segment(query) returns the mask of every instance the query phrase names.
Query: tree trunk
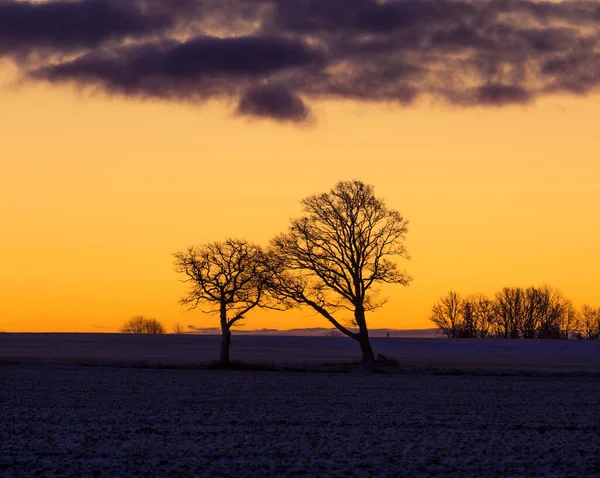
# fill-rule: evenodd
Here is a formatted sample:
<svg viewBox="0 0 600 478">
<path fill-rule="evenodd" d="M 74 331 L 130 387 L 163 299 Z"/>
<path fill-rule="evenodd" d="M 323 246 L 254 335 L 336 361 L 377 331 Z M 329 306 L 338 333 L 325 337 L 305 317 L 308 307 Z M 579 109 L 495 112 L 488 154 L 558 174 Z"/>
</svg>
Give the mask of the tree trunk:
<svg viewBox="0 0 600 478">
<path fill-rule="evenodd" d="M 221 347 L 220 360 L 222 364 L 229 364 L 229 353 L 231 340 L 231 336 L 230 327 L 227 320 L 227 312 L 226 303 L 224 295 L 221 297 L 220 312 L 220 320 L 222 332 Z"/>
<path fill-rule="evenodd" d="M 358 338 L 361 347 L 362 357 L 362 363 L 372 363 L 375 361 L 374 354 L 372 349 L 367 331 L 366 330 L 364 334 L 360 332 L 359 340 Z"/>
<path fill-rule="evenodd" d="M 221 351 L 220 356 L 220 360 L 222 364 L 229 364 L 230 360 L 230 354 L 231 334 L 230 329 L 226 328 L 222 330 Z"/>
<path fill-rule="evenodd" d="M 365 313 L 364 309 L 362 305 L 355 307 L 355 319 L 358 326 L 359 327 L 358 340 L 361 347 L 362 357 L 362 363 L 373 363 L 375 360 L 373 351 L 371 346 L 365 317 Z"/>
</svg>

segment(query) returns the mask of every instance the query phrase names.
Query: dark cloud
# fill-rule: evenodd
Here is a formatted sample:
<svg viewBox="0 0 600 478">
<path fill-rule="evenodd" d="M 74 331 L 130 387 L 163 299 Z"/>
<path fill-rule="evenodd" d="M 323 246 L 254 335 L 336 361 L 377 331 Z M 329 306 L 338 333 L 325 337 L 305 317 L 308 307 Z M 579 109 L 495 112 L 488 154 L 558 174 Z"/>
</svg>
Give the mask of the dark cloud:
<svg viewBox="0 0 600 478">
<path fill-rule="evenodd" d="M 230 38 L 198 37 L 185 42 L 167 41 L 93 52 L 73 60 L 42 68 L 32 74 L 52 82 L 70 81 L 97 84 L 110 91 L 128 94 L 168 98 L 196 99 L 224 95 L 234 95 L 250 86 L 256 81 L 287 69 L 298 68 L 319 60 L 319 55 L 302 44 L 273 37 L 244 37 Z"/>
<path fill-rule="evenodd" d="M 87 50 L 76 57 L 61 56 L 24 73 L 31 78 L 96 86 L 119 94 L 192 100 L 224 96 L 238 98 L 238 113 L 282 120 L 300 121 L 310 116 L 304 101 L 341 98 L 408 105 L 422 97 L 434 97 L 459 106 L 526 104 L 537 98 L 560 92 L 582 94 L 595 91 L 600 85 L 600 50 L 599 46 L 600 4 L 594 0 L 570 0 L 559 2 L 520 0 L 118 0 L 84 0 L 74 3 L 56 1 L 39 5 L 0 0 L 0 45 L 5 49 L 41 49 L 48 45 L 67 50 L 71 44 Z M 30 15 L 16 15 L 17 11 L 37 12 Z M 3 18 L 3 13 L 12 11 L 10 21 Z"/>
<path fill-rule="evenodd" d="M 541 72 L 550 80 L 546 90 L 549 92 L 565 92 L 577 94 L 587 94 L 600 84 L 600 53 L 589 52 L 587 53 L 570 53 L 563 55 L 552 57 L 541 65 Z"/>
<path fill-rule="evenodd" d="M 59 1 L 37 3 L 22 1 L 0 1 L 0 54 L 13 54 L 20 55 L 35 51 L 50 53 L 95 47 L 106 41 L 147 35 L 165 28 L 171 23 L 171 17 L 165 12 L 148 2 L 124 0 L 95 0 Z"/>
<path fill-rule="evenodd" d="M 159 63 L 159 72 L 175 77 L 186 77 L 210 74 L 236 76 L 264 76 L 283 69 L 302 66 L 310 63 L 316 59 L 316 54 L 301 44 L 276 38 L 254 37 L 221 38 L 207 37 L 201 37 L 178 45 L 166 53 Z"/>
<path fill-rule="evenodd" d="M 438 0 L 408 0 L 380 2 L 372 0 L 329 0 L 321 1 L 299 0 L 275 2 L 275 10 L 271 24 L 276 28 L 308 34 L 323 32 L 334 34 L 342 32 L 352 34 L 369 33 L 392 34 L 403 30 L 426 27 L 433 23 L 442 21 L 449 22 L 465 20 L 476 13 L 475 7 L 468 3 L 458 1 Z"/>
<path fill-rule="evenodd" d="M 263 86 L 265 87 L 255 88 L 245 93 L 241 99 L 238 108 L 238 114 L 272 118 L 276 120 L 303 121 L 308 117 L 308 112 L 303 100 L 283 86 Z"/>
<path fill-rule="evenodd" d="M 500 106 L 508 104 L 521 103 L 526 103 L 532 99 L 532 94 L 527 90 L 521 87 L 513 85 L 495 84 L 489 84 L 475 89 L 474 102 L 475 104 Z"/>
</svg>

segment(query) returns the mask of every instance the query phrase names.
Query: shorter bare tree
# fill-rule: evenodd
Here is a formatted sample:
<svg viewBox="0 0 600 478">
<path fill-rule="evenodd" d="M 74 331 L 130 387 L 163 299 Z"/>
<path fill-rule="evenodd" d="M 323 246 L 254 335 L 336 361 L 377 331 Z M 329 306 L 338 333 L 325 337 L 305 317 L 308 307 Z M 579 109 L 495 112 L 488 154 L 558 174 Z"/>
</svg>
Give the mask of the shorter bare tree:
<svg viewBox="0 0 600 478">
<path fill-rule="evenodd" d="M 443 334 L 449 338 L 488 338 L 490 328 L 494 318 L 494 309 L 492 301 L 482 294 L 469 296 L 463 299 L 457 292 L 450 291 L 447 296 L 443 297 L 433 306 L 430 320 L 435 323 Z"/>
<path fill-rule="evenodd" d="M 579 325 L 582 336 L 589 340 L 600 340 L 600 308 L 593 308 L 586 304 L 582 306 L 579 315 Z"/>
<path fill-rule="evenodd" d="M 182 324 L 180 323 L 176 323 L 173 325 L 173 329 L 172 329 L 174 334 L 183 334 L 184 332 L 184 328 Z"/>
<path fill-rule="evenodd" d="M 494 305 L 495 306 L 494 323 L 494 328 L 497 336 L 501 338 L 519 338 L 522 321 L 524 314 L 525 293 L 523 289 L 518 287 L 505 287 L 496 293 Z"/>
<path fill-rule="evenodd" d="M 494 306 L 492 301 L 482 293 L 468 297 L 466 300 L 472 305 L 474 311 L 476 326 L 476 337 L 483 338 L 488 338 L 494 318 Z"/>
<path fill-rule="evenodd" d="M 266 269 L 263 252 L 259 247 L 244 240 L 229 239 L 224 242 L 215 242 L 199 247 L 191 247 L 184 251 L 175 253 L 175 270 L 185 275 L 184 282 L 189 284 L 188 294 L 181 300 L 182 304 L 189 305 L 193 308 L 199 308 L 208 314 L 219 314 L 222 335 L 220 359 L 223 364 L 228 364 L 230 360 L 231 328 L 239 323 L 249 311 L 260 305 L 265 305 L 265 293 Z"/>
<path fill-rule="evenodd" d="M 561 311 L 562 313 L 560 317 L 560 334 L 558 338 L 565 340 L 566 339 L 570 339 L 572 335 L 576 333 L 579 328 L 579 316 L 576 309 L 570 300 L 562 297 L 560 297 L 561 301 Z"/>
<path fill-rule="evenodd" d="M 464 301 L 457 292 L 450 291 L 447 296 L 440 299 L 433 307 L 430 319 L 440 330 L 447 338 L 459 338 L 463 331 L 464 326 L 462 313 L 463 311 Z"/>
<path fill-rule="evenodd" d="M 560 291 L 544 285 L 544 287 L 539 289 L 544 297 L 546 297 L 544 310 L 541 316 L 540 324 L 537 337 L 544 339 L 568 339 L 572 333 L 577 329 L 577 316 L 576 311 L 570 300 L 564 298 Z"/>
<path fill-rule="evenodd" d="M 121 333 L 134 334 L 166 334 L 166 329 L 156 318 L 148 318 L 141 316 L 135 316 L 126 321 L 121 329 Z"/>
<path fill-rule="evenodd" d="M 549 286 L 523 288 L 519 287 L 503 288 L 497 293 L 493 301 L 481 294 L 462 299 L 457 293 L 452 292 L 434 304 L 430 319 L 439 327 L 443 334 L 450 338 L 484 338 L 490 336 L 490 331 L 496 338 L 555 339 L 567 339 L 580 330 L 579 321 L 583 313 L 578 314 L 569 300 L 564 298 L 560 291 Z M 594 314 L 586 309 L 587 314 Z"/>
</svg>

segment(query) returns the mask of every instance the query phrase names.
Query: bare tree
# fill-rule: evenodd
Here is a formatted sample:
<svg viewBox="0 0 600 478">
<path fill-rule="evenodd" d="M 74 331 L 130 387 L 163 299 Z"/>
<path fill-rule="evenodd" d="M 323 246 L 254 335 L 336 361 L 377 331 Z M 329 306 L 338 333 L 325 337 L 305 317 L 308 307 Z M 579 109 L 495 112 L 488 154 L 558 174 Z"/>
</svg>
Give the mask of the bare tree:
<svg viewBox="0 0 600 478">
<path fill-rule="evenodd" d="M 458 293 L 451 291 L 434 304 L 430 318 L 445 336 L 449 338 L 487 338 L 491 327 L 494 322 L 495 309 L 492 301 L 482 294 L 467 296 L 469 297 L 463 299 Z"/>
<path fill-rule="evenodd" d="M 399 270 L 397 264 L 389 260 L 389 256 L 408 257 L 404 244 L 408 223 L 399 212 L 388 209 L 383 200 L 375 197 L 373 187 L 357 180 L 338 182 L 331 191 L 305 198 L 302 202 L 304 213 L 302 217 L 292 220 L 288 232 L 273 238 L 270 263 L 274 271 L 273 279 L 270 283 L 270 288 L 276 297 L 289 303 L 309 307 L 320 314 L 344 334 L 358 341 L 361 348 L 363 362 L 374 362 L 374 355 L 370 341 L 365 313 L 379 308 L 386 301 L 378 301 L 374 288 L 377 284 L 386 283 L 408 285 L 411 278 Z M 344 308 L 352 313 L 352 317 L 344 323 L 337 312 Z"/>
<path fill-rule="evenodd" d="M 461 312 L 462 318 L 462 329 L 461 338 L 477 338 L 478 334 L 478 318 L 476 309 L 474 305 L 469 299 L 464 300 Z"/>
<path fill-rule="evenodd" d="M 494 308 L 493 303 L 489 298 L 482 294 L 471 296 L 466 299 L 472 306 L 474 312 L 476 325 L 475 324 L 476 333 L 476 337 L 483 338 L 487 338 L 494 320 Z"/>
<path fill-rule="evenodd" d="M 547 339 L 568 339 L 571 333 L 576 327 L 576 312 L 572 304 L 568 299 L 564 298 L 559 291 L 548 286 L 545 286 L 539 290 L 544 297 L 545 307 L 541 316 L 537 336 L 538 338 Z"/>
<path fill-rule="evenodd" d="M 524 291 L 520 288 L 513 288 L 505 287 L 496 294 L 495 303 L 494 326 L 496 330 L 496 336 L 503 338 L 520 338 L 520 326 L 524 310 L 523 304 L 524 302 Z"/>
<path fill-rule="evenodd" d="M 464 304 L 464 300 L 455 291 L 450 291 L 447 296 L 441 298 L 438 302 L 433 305 L 432 311 L 430 319 L 440 330 L 447 338 L 460 338 L 464 326 L 464 322 L 462 314 Z"/>
<path fill-rule="evenodd" d="M 259 247 L 244 240 L 229 239 L 224 242 L 215 242 L 199 247 L 191 247 L 184 251 L 175 253 L 175 270 L 187 277 L 184 281 L 189 284 L 188 294 L 181 300 L 182 304 L 189 305 L 193 308 L 199 308 L 208 314 L 219 314 L 222 335 L 220 359 L 222 363 L 228 364 L 230 359 L 231 328 L 239 323 L 249 311 L 262 304 L 265 298 L 266 268 L 262 251 Z"/>
<path fill-rule="evenodd" d="M 524 339 L 534 339 L 539 336 L 541 326 L 548 314 L 552 305 L 552 291 L 547 287 L 542 288 L 530 287 L 523 291 L 520 296 L 523 301 L 522 308 L 522 312 L 518 326 Z"/>
<path fill-rule="evenodd" d="M 157 320 L 153 318 L 147 318 L 143 316 L 134 316 L 125 322 L 121 329 L 121 333 L 136 334 L 165 334 L 167 329 Z"/>
<path fill-rule="evenodd" d="M 504 288 L 496 294 L 494 323 L 497 335 L 504 338 L 517 338 L 522 337 L 526 339 L 538 338 L 547 339 L 567 339 L 577 327 L 577 315 L 570 301 L 564 298 L 561 292 L 546 285 L 542 287 L 516 288 Z"/>
<path fill-rule="evenodd" d="M 583 337 L 589 340 L 600 340 L 600 308 L 593 308 L 586 304 L 582 306 L 579 314 L 580 318 L 579 322 L 581 331 Z"/>
<path fill-rule="evenodd" d="M 494 302 L 481 295 L 471 296 L 463 300 L 455 291 L 434 304 L 431 319 L 448 338 L 483 338 L 488 336 L 491 328 L 496 337 L 502 338 L 549 339 L 569 339 L 574 332 L 579 331 L 579 319 L 581 315 L 577 313 L 570 301 L 563 297 L 559 291 L 548 286 L 543 287 L 515 288 L 503 288 L 496 294 Z"/>
<path fill-rule="evenodd" d="M 578 320 L 579 316 L 576 309 L 571 301 L 559 295 L 561 302 L 561 309 L 562 313 L 560 317 L 560 334 L 558 338 L 563 339 L 568 339 L 578 330 L 579 326 Z"/>
<path fill-rule="evenodd" d="M 173 326 L 173 333 L 176 334 L 183 334 L 184 332 L 184 328 L 182 324 L 180 323 L 175 323 Z"/>
</svg>

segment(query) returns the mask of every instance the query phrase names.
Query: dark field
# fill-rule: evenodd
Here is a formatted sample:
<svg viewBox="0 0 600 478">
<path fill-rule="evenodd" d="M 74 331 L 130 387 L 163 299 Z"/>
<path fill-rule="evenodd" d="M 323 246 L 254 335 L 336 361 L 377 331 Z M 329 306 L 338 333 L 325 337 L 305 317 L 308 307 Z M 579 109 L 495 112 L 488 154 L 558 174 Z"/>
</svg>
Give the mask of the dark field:
<svg viewBox="0 0 600 478">
<path fill-rule="evenodd" d="M 504 340 L 452 340 L 391 337 L 371 339 L 375 352 L 397 359 L 402 367 L 413 370 L 479 370 L 497 372 L 600 373 L 600 341 Z M 57 362 L 61 363 L 162 366 L 194 366 L 208 363 L 218 358 L 220 337 L 203 335 L 167 335 L 141 336 L 117 334 L 0 334 L 0 360 Z M 300 366 L 309 365 L 314 367 L 324 363 L 346 363 L 358 360 L 361 356 L 358 344 L 350 338 L 290 336 L 249 336 L 233 335 L 230 358 L 249 363 Z"/>
<path fill-rule="evenodd" d="M 253 364 L 289 365 L 300 372 L 192 370 L 217 358 L 219 338 L 207 336 L 141 336 L 69 334 L 0 334 L 0 477 L 59 476 L 316 476 L 600 476 L 600 343 L 561 341 L 456 341 L 417 339 L 375 339 L 373 348 L 399 360 L 399 366 L 378 375 L 348 364 L 357 359 L 357 345 L 349 339 L 321 337 L 234 337 L 231 358 Z M 320 373 L 330 361 L 342 365 L 346 373 Z"/>
<path fill-rule="evenodd" d="M 237 372 L 94 367 L 52 364 L 0 365 L 0 476 L 423 476 L 436 475 L 479 476 L 600 476 L 600 381 L 595 377 L 535 376 L 439 376 L 427 374 L 328 374 L 277 372 Z"/>
</svg>

